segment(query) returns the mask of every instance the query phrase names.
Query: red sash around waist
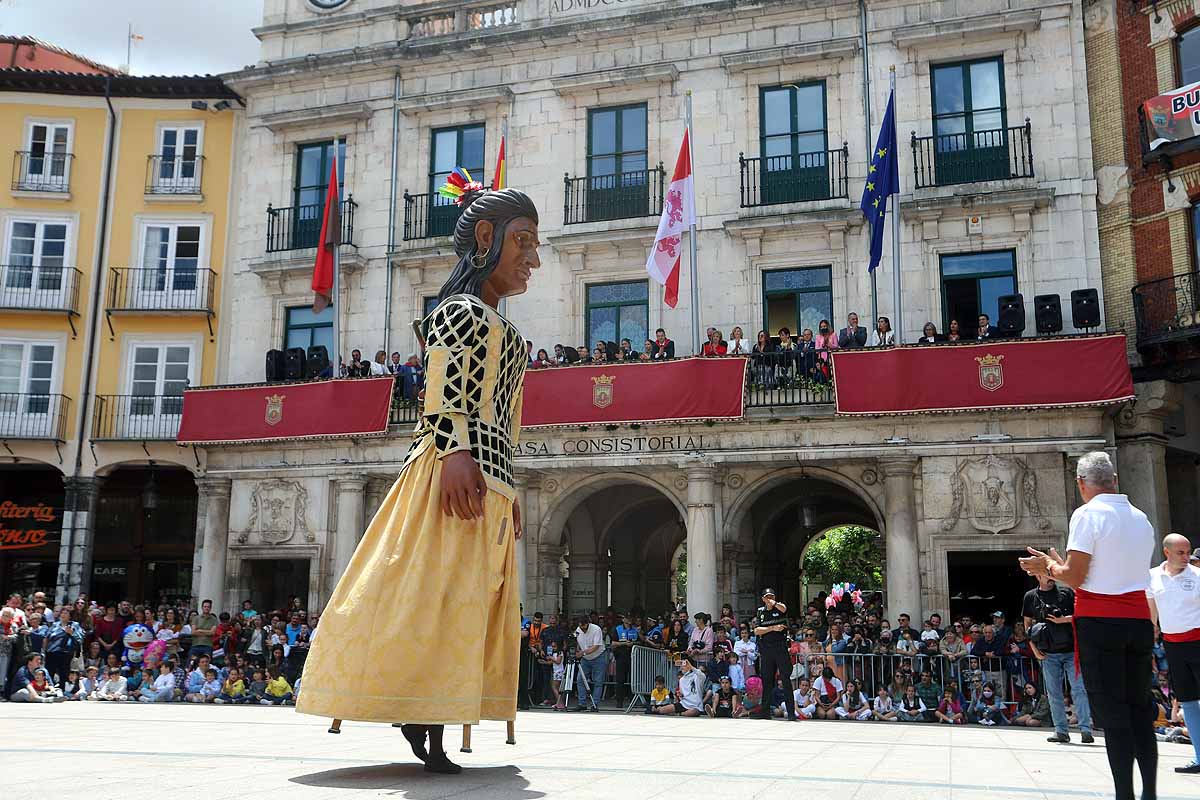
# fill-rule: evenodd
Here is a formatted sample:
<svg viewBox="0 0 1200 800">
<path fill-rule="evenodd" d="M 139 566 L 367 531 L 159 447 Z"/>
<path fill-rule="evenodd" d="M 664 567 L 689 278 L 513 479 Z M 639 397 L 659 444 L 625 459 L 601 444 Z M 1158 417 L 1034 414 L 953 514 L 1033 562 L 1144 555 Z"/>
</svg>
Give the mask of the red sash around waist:
<svg viewBox="0 0 1200 800">
<path fill-rule="evenodd" d="M 1200 641 L 1200 628 L 1196 628 L 1183 633 L 1163 633 L 1163 637 L 1164 641 L 1175 643 L 1183 643 Z"/>
<path fill-rule="evenodd" d="M 1075 592 L 1075 602 L 1072 626 L 1075 633 L 1075 666 L 1076 674 L 1080 673 L 1079 648 L 1079 638 L 1073 621 L 1081 617 L 1089 618 L 1094 617 L 1151 620 L 1148 602 L 1144 591 L 1138 590 L 1118 595 L 1100 594 L 1077 588 Z"/>
<path fill-rule="evenodd" d="M 1144 591 L 1138 590 L 1118 595 L 1093 593 L 1081 588 L 1075 590 L 1076 597 L 1074 617 L 1096 617 L 1151 620 L 1148 602 Z"/>
</svg>

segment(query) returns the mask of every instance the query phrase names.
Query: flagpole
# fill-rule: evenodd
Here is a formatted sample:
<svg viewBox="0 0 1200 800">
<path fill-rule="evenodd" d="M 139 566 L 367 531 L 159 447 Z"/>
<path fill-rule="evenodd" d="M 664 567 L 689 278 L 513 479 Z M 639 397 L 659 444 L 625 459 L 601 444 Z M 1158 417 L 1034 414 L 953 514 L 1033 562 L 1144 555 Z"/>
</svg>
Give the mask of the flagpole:
<svg viewBox="0 0 1200 800">
<path fill-rule="evenodd" d="M 333 317 L 333 343 L 334 353 L 332 357 L 331 374 L 335 377 L 341 377 L 340 312 L 340 244 L 334 246 L 332 255 L 333 265 L 332 297 Z M 339 162 L 339 138 L 335 135 L 333 142 L 333 156 L 336 176 L 335 181 L 342 182 L 342 166 Z M 335 186 L 334 191 L 339 205 L 337 219 L 340 226 L 341 223 L 340 209 L 341 197 L 339 187 Z M 340 243 L 340 230 L 336 239 Z M 323 241 L 319 246 L 324 246 Z"/>
<path fill-rule="evenodd" d="M 503 171 L 507 173 L 507 164 L 508 149 L 507 144 L 508 122 L 508 115 L 506 114 L 502 117 L 501 132 L 501 145 L 504 149 L 504 156 Z M 507 316 L 507 297 L 502 297 L 499 301 L 498 311 L 503 316 Z M 507 174 L 505 176 L 505 182 L 500 188 L 507 188 Z M 493 182 L 489 185 L 494 185 L 498 175 L 493 175 Z M 523 586 L 523 582 L 519 584 Z"/>
<path fill-rule="evenodd" d="M 694 212 L 690 229 L 690 278 L 692 321 L 692 338 L 694 353 L 699 354 L 701 346 L 700 342 L 699 295 L 697 268 L 697 228 Z M 692 102 L 692 90 L 687 90 L 686 95 L 686 127 L 689 150 L 688 155 L 694 187 L 695 179 L 695 164 L 693 154 L 694 150 L 692 124 L 693 119 Z"/>
<path fill-rule="evenodd" d="M 892 212 L 892 253 L 894 304 L 895 323 L 893 327 L 896 344 L 903 344 L 903 321 L 901 291 L 901 241 L 900 218 L 900 189 L 898 182 L 894 187 L 894 198 Z M 894 64 L 890 68 L 890 90 L 893 103 L 895 102 L 896 74 Z M 895 128 L 895 116 L 893 111 L 892 123 Z M 893 141 L 898 144 L 898 137 L 893 137 Z M 898 153 L 894 153 L 892 158 L 898 158 Z"/>
</svg>

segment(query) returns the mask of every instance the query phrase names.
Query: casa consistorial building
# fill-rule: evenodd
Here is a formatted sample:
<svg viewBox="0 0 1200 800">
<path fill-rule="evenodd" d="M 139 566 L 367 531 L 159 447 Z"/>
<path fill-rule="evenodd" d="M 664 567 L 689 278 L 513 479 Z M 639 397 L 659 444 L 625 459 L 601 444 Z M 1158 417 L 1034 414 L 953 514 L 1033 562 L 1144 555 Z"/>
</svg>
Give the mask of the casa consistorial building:
<svg viewBox="0 0 1200 800">
<path fill-rule="evenodd" d="M 335 139 L 343 158 L 341 351 L 417 353 L 410 322 L 427 311 L 454 260 L 449 239 L 457 211 L 436 198 L 436 188 L 457 165 L 490 184 L 505 130 L 508 184 L 528 192 L 540 208 L 541 266 L 528 294 L 508 300 L 506 311 L 536 348 L 630 339 L 637 348 L 661 326 L 682 354 L 693 352 L 687 271 L 678 308 L 668 308 L 644 268 L 682 135 L 687 93 L 693 98 L 700 321 L 725 333 L 815 329 L 823 318 L 842 328 L 850 311 L 873 318 L 867 231 L 858 208 L 894 65 L 901 193 L 902 321 L 893 308 L 890 244 L 878 272 L 878 310 L 914 342 L 927 322 L 973 332 L 980 312 L 997 321 L 1001 296 L 1022 294 L 1032 338 L 1035 295 L 1061 295 L 1071 335 L 1070 291 L 1101 287 L 1080 0 L 754 0 L 518 0 L 479 2 L 368 0 L 265 0 L 259 63 L 224 78 L 247 104 L 233 247 L 221 312 L 224 384 L 262 382 L 265 351 L 332 343 L 332 314 L 313 315 L 309 283 Z M 765 582 L 791 602 L 801 593 L 800 562 L 807 544 L 831 526 L 858 523 L 881 532 L 889 613 L 1015 611 L 1022 586 L 1014 560 L 1024 545 L 1062 545 L 1074 497 L 1073 461 L 1087 450 L 1113 448 L 1135 503 L 1156 514 L 1155 449 L 1116 449 L 1114 407 L 1100 405 L 948 414 L 839 416 L 828 383 L 778 384 L 751 378 L 742 419 L 649 425 L 615 424 L 525 431 L 515 457 L 526 531 L 519 553 L 526 610 L 661 606 L 671 599 L 674 560 L 686 541 L 689 605 L 713 611 L 727 600 L 745 612 Z M 401 406 L 386 437 L 209 446 L 201 489 L 195 592 L 229 609 L 242 598 L 298 593 L 314 608 L 325 601 L 399 468 L 415 411 Z M 1125 426 L 1161 427 L 1153 402 L 1121 407 Z M 1065 364 L 1035 379 L 1066 387 L 1086 364 Z M 972 361 L 966 383 L 996 382 Z M 839 395 L 872 394 L 876 387 L 838 385 Z"/>
</svg>

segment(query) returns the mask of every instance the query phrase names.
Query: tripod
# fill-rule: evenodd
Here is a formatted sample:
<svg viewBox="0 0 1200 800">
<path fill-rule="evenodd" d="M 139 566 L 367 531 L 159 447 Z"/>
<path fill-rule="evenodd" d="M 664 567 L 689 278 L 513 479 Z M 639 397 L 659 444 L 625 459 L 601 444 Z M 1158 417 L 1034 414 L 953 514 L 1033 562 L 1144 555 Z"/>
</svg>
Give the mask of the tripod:
<svg viewBox="0 0 1200 800">
<path fill-rule="evenodd" d="M 572 688 L 575 688 L 574 681 L 576 678 L 581 682 L 583 695 L 592 709 L 599 711 L 599 709 L 592 694 L 590 684 L 584 671 L 581 667 L 578 658 L 572 658 L 568 666 L 572 671 Z M 570 691 L 565 692 L 569 698 Z"/>
</svg>

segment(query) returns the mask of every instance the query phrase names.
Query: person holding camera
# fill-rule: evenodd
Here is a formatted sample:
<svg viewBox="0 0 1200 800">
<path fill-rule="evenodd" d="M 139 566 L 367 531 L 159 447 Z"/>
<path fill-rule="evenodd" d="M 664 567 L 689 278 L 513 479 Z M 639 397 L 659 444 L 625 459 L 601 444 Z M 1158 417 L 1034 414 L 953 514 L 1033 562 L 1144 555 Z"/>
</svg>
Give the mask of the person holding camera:
<svg viewBox="0 0 1200 800">
<path fill-rule="evenodd" d="M 608 665 L 602 628 L 591 622 L 587 615 L 582 615 L 574 635 L 578 649 L 578 669 L 587 684 L 580 680 L 576 688 L 578 701 L 573 711 L 584 711 L 587 698 L 587 690 L 590 689 L 592 700 L 591 711 L 599 712 L 599 702 L 603 699 L 604 683 Z"/>
<path fill-rule="evenodd" d="M 1081 675 L 1074 667 L 1074 634 L 1072 625 L 1075 600 L 1075 592 L 1069 587 L 1058 583 L 1047 575 L 1039 575 L 1038 586 L 1024 595 L 1022 612 L 1026 629 L 1030 632 L 1030 645 L 1043 670 L 1055 733 L 1047 739 L 1051 742 L 1070 743 L 1068 719 L 1063 690 L 1064 679 L 1069 680 L 1083 743 L 1094 743 L 1090 706 Z"/>
<path fill-rule="evenodd" d="M 788 624 L 785 605 L 776 602 L 773 588 L 765 588 L 762 593 L 763 605 L 757 609 L 754 624 L 754 632 L 757 637 L 760 657 L 760 673 L 764 687 L 774 686 L 777 674 L 782 681 L 788 721 L 796 721 L 793 691 L 790 679 L 791 665 L 788 650 Z M 764 712 L 759 715 L 759 719 L 771 719 L 768 705 L 764 703 Z"/>
</svg>

